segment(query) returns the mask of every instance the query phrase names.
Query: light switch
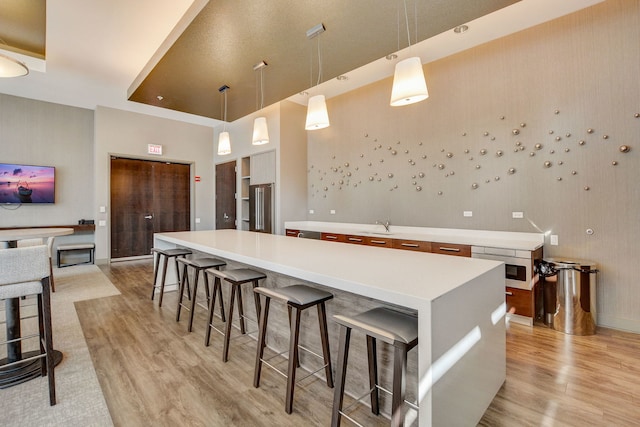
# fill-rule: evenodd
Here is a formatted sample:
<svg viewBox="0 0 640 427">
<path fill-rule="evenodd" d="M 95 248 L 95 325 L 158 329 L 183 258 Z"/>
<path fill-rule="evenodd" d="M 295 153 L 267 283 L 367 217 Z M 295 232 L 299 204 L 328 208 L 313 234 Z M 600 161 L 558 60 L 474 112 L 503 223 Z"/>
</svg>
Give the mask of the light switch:
<svg viewBox="0 0 640 427">
<path fill-rule="evenodd" d="M 202 221 L 201 220 L 200 218 L 195 218 L 195 223 L 198 224 Z"/>
<path fill-rule="evenodd" d="M 558 235 L 550 235 L 550 244 L 553 245 L 558 245 Z"/>
<path fill-rule="evenodd" d="M 515 218 L 520 219 L 524 217 L 523 214 L 523 212 L 512 212 L 512 218 Z"/>
<path fill-rule="evenodd" d="M 464 217 L 472 217 L 473 214 L 472 211 L 464 211 L 463 214 Z"/>
<path fill-rule="evenodd" d="M 101 228 L 102 227 L 106 226 L 106 220 L 99 220 L 98 224 Z"/>
<path fill-rule="evenodd" d="M 106 207 L 104 206 L 100 206 L 99 208 L 99 212 L 102 213 L 106 213 Z"/>
<path fill-rule="evenodd" d="M 336 212 L 335 210 L 330 210 L 330 214 L 334 215 Z"/>
</svg>

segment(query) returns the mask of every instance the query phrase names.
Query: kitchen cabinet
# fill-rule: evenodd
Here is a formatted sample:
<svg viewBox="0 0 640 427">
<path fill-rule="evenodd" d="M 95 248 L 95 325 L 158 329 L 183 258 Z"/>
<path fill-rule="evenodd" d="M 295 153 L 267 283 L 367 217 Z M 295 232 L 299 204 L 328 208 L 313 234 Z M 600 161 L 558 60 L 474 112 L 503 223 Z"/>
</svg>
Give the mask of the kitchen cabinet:
<svg viewBox="0 0 640 427">
<path fill-rule="evenodd" d="M 512 314 L 532 318 L 534 310 L 534 294 L 532 291 L 509 287 L 506 287 L 506 298 L 507 312 L 513 310 Z"/>
<path fill-rule="evenodd" d="M 434 253 L 441 254 L 458 256 L 467 257 L 471 257 L 471 246 L 469 245 L 456 244 L 436 242 L 431 242 L 431 252 Z"/>
<path fill-rule="evenodd" d="M 416 240 L 408 240 L 392 239 L 392 247 L 396 249 L 400 249 L 416 251 L 423 252 L 431 252 L 431 242 L 422 241 Z"/>
<path fill-rule="evenodd" d="M 354 235 L 345 235 L 345 242 L 347 243 L 365 245 L 366 243 L 366 239 L 364 236 Z"/>
<path fill-rule="evenodd" d="M 373 246 L 384 247 L 392 248 L 393 246 L 393 239 L 389 238 L 375 237 L 366 237 L 365 240 L 365 244 L 369 246 Z"/>
<path fill-rule="evenodd" d="M 321 233 L 321 240 L 333 241 L 338 242 L 346 242 L 346 237 L 344 234 L 330 233 L 323 233 L 325 232 Z"/>
</svg>

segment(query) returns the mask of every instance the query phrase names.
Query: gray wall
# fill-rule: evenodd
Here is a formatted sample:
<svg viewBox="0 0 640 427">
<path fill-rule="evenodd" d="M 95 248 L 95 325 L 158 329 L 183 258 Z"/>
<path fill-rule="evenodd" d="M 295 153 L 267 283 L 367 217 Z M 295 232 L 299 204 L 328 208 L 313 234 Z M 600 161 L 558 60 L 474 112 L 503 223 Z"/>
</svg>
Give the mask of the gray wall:
<svg viewBox="0 0 640 427">
<path fill-rule="evenodd" d="M 540 231 L 559 235 L 559 246 L 545 245 L 545 255 L 590 259 L 600 266 L 598 298 L 599 324 L 640 332 L 640 289 L 635 268 L 640 231 L 637 213 L 640 209 L 639 175 L 640 163 L 640 106 L 640 1 L 610 0 L 593 7 L 424 66 L 431 98 L 413 106 L 390 108 L 391 78 L 330 100 L 328 106 L 332 127 L 308 133 L 308 208 L 316 211 L 308 220 L 372 223 L 377 219 L 389 219 L 392 224 L 418 226 L 535 232 Z M 524 211 L 524 219 L 511 219 L 511 211 Z M 629 153 L 619 152 L 622 145 L 633 147 Z M 463 211 L 473 211 L 473 217 L 463 217 Z"/>
<path fill-rule="evenodd" d="M 94 112 L 89 110 L 0 94 L 0 162 L 52 166 L 56 167 L 55 205 L 0 205 L 0 227 L 42 226 L 51 225 L 74 225 L 82 218 L 93 219 L 93 142 Z M 57 237 L 55 242 L 92 241 L 94 236 L 88 235 Z"/>
</svg>

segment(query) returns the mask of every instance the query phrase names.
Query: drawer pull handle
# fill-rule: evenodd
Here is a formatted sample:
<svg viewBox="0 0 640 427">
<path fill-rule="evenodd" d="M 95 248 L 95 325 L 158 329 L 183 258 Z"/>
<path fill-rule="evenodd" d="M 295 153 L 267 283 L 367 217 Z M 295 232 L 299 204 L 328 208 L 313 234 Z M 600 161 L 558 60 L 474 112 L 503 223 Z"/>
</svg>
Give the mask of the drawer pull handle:
<svg viewBox="0 0 640 427">
<path fill-rule="evenodd" d="M 458 248 L 440 247 L 439 250 L 443 251 L 456 252 L 460 252 L 460 249 Z"/>
<path fill-rule="evenodd" d="M 508 291 L 507 291 L 504 293 L 508 296 L 513 296 L 513 293 Z"/>
<path fill-rule="evenodd" d="M 405 243 L 401 243 L 401 246 L 408 247 L 417 248 L 420 246 L 417 244 Z"/>
<path fill-rule="evenodd" d="M 388 243 L 386 241 L 376 240 L 371 240 L 371 243 L 378 244 L 384 244 Z"/>
<path fill-rule="evenodd" d="M 326 239 L 330 239 L 334 240 L 337 239 L 337 236 L 328 235 L 324 237 L 328 238 Z"/>
<path fill-rule="evenodd" d="M 349 241 L 362 242 L 362 239 L 350 237 L 348 239 Z"/>
</svg>

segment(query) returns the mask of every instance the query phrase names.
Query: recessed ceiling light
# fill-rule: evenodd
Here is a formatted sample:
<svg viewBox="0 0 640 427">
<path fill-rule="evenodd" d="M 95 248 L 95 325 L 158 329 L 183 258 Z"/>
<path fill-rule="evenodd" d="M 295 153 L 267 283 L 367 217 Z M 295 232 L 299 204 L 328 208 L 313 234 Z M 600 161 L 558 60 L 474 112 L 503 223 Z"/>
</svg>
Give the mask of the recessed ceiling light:
<svg viewBox="0 0 640 427">
<path fill-rule="evenodd" d="M 397 58 L 398 57 L 397 54 L 390 54 L 386 56 L 386 59 L 389 60 L 393 60 Z"/>
<path fill-rule="evenodd" d="M 340 81 L 344 81 L 348 80 L 348 76 L 344 75 L 340 75 L 335 78 Z"/>
<path fill-rule="evenodd" d="M 159 95 L 156 97 L 159 101 L 162 101 L 164 99 L 163 96 Z"/>
<path fill-rule="evenodd" d="M 455 33 L 460 34 L 465 32 L 470 28 L 466 25 L 462 25 L 455 27 L 454 30 Z"/>
</svg>

